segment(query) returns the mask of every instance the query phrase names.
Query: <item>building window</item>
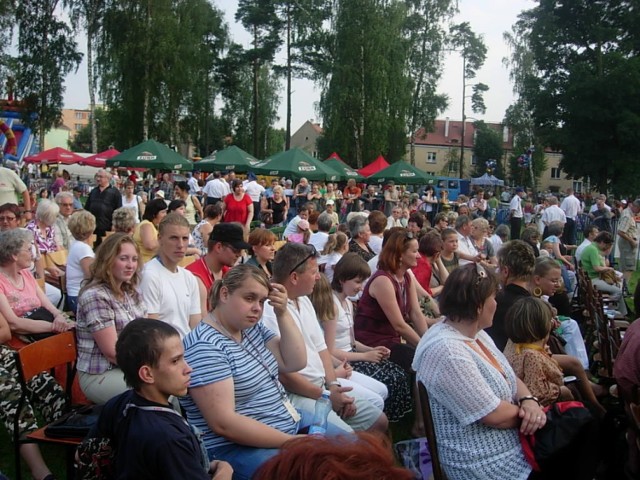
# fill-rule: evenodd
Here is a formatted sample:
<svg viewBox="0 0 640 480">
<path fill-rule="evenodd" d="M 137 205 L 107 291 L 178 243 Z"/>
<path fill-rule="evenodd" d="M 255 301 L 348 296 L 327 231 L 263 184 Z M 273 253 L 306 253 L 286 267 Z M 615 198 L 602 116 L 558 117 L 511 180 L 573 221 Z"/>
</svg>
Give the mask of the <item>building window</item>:
<svg viewBox="0 0 640 480">
<path fill-rule="evenodd" d="M 450 161 L 448 167 L 449 174 L 458 172 L 459 169 L 457 161 Z"/>
<path fill-rule="evenodd" d="M 84 126 L 83 124 L 75 124 L 74 127 L 76 131 L 80 131 Z"/>
<path fill-rule="evenodd" d="M 80 120 L 84 119 L 84 112 L 78 111 L 76 111 L 75 114 L 75 118 Z"/>
<path fill-rule="evenodd" d="M 312 155 L 314 158 L 318 158 L 318 152 L 314 150 L 312 153 Z"/>
<path fill-rule="evenodd" d="M 472 155 L 471 160 L 471 165 L 473 166 L 477 165 L 477 157 L 474 155 Z"/>
<path fill-rule="evenodd" d="M 554 179 L 560 179 L 561 177 L 561 169 L 559 168 L 551 168 L 551 178 Z"/>
<path fill-rule="evenodd" d="M 426 162 L 429 163 L 433 164 L 436 163 L 436 152 L 427 152 L 427 158 Z"/>
<path fill-rule="evenodd" d="M 581 181 L 573 181 L 573 189 L 575 193 L 582 193 L 583 191 L 583 182 Z"/>
</svg>

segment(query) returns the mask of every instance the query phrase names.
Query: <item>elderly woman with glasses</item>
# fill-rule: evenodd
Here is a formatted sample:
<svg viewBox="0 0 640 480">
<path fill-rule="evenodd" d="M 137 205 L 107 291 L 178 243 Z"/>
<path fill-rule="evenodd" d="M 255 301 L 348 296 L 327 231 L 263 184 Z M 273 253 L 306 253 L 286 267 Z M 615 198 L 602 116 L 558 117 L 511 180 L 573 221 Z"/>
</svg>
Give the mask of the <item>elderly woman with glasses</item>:
<svg viewBox="0 0 640 480">
<path fill-rule="evenodd" d="M 351 240 L 349 244 L 349 251 L 358 254 L 367 262 L 375 256 L 375 252 L 371 248 L 368 243 L 371 236 L 371 231 L 366 217 L 355 213 L 354 216 L 348 221 L 348 225 L 351 236 Z"/>
<path fill-rule="evenodd" d="M 385 242 L 379 258 L 378 269 L 370 278 L 359 302 L 354 324 L 356 340 L 371 347 L 385 346 L 391 351 L 390 360 L 396 362 L 407 371 L 411 371 L 411 365 L 415 348 L 428 327 L 427 322 L 420 308 L 416 286 L 409 270 L 418 265 L 418 241 L 408 232 L 400 230 L 392 233 Z"/>
<path fill-rule="evenodd" d="M 419 343 L 413 364 L 418 378 L 425 386 L 429 394 L 429 400 L 443 468 L 448 478 L 509 478 L 526 480 L 532 471 L 523 452 L 518 433 L 531 434 L 545 425 L 546 417 L 538 402 L 522 381 L 517 378 L 509 363 L 484 330 L 491 325 L 496 308 L 495 296 L 498 289 L 498 282 L 494 275 L 479 264 L 469 264 L 454 270 L 447 281 L 440 297 L 440 308 L 446 319 L 429 330 Z"/>
</svg>

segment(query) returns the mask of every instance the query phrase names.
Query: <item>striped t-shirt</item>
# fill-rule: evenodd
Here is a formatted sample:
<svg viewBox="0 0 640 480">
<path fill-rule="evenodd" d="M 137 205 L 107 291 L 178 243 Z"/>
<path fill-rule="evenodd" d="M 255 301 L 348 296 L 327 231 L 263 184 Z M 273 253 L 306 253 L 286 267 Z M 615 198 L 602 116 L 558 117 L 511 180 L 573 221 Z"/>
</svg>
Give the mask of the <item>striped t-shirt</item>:
<svg viewBox="0 0 640 480">
<path fill-rule="evenodd" d="M 205 322 L 201 322 L 184 338 L 185 358 L 192 370 L 190 389 L 219 382 L 232 377 L 234 384 L 235 406 L 236 413 L 249 417 L 288 434 L 296 434 L 297 424 L 284 406 L 281 392 L 284 391 L 278 380 L 278 364 L 272 353 L 266 347 L 266 343 L 276 335 L 261 324 L 257 324 L 243 332 L 242 347 Z M 186 410 L 188 421 L 204 433 L 204 442 L 207 449 L 234 443 L 214 433 L 209 427 L 190 395 L 180 398 L 181 405 Z M 263 368 L 262 362 L 268 367 L 269 373 Z"/>
</svg>

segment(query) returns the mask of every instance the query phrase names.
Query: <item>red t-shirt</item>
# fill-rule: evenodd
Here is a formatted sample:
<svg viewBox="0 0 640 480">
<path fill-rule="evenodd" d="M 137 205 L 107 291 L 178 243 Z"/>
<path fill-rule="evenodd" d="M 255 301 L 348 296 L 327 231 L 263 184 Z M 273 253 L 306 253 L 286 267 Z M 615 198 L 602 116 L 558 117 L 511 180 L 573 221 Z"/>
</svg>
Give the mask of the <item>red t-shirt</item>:
<svg viewBox="0 0 640 480">
<path fill-rule="evenodd" d="M 240 201 L 236 201 L 233 194 L 229 194 L 223 199 L 226 206 L 224 217 L 224 222 L 239 222 L 243 225 L 245 225 L 248 217 L 248 206 L 252 205 L 253 203 L 249 195 L 245 194 Z"/>
<path fill-rule="evenodd" d="M 424 257 L 420 257 L 416 266 L 411 269 L 418 282 L 431 296 L 432 292 L 430 286 L 430 282 L 432 274 L 432 266 L 428 260 Z"/>
</svg>

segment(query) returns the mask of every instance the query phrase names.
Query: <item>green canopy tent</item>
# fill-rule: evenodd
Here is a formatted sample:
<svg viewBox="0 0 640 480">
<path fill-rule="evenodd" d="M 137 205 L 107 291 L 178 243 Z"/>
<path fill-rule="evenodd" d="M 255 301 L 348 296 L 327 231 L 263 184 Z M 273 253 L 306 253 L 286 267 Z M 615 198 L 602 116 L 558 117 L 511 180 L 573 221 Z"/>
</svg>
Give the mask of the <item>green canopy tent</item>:
<svg viewBox="0 0 640 480">
<path fill-rule="evenodd" d="M 410 184 L 412 185 L 425 184 L 430 180 L 435 178 L 432 175 L 428 174 L 406 162 L 402 161 L 398 161 L 372 175 L 365 180 L 370 183 L 385 183 L 389 181 L 393 181 L 397 184 Z"/>
<path fill-rule="evenodd" d="M 313 181 L 323 180 L 330 181 L 338 181 L 341 175 L 336 171 L 310 155 L 302 149 L 295 148 L 275 154 L 264 161 L 258 164 L 251 169 L 254 173 L 265 175 L 280 177 L 284 176 L 293 180 L 298 180 L 303 177 Z"/>
<path fill-rule="evenodd" d="M 364 177 L 355 170 L 345 163 L 334 153 L 328 158 L 323 162 L 325 166 L 328 166 L 340 174 L 340 180 L 343 181 L 348 180 L 353 178 L 358 182 L 364 181 Z"/>
<path fill-rule="evenodd" d="M 127 167 L 151 169 L 193 171 L 193 163 L 165 145 L 153 140 L 147 140 L 107 160 L 106 165 L 114 168 Z"/>
<path fill-rule="evenodd" d="M 205 172 L 212 172 L 217 171 L 232 170 L 238 173 L 245 173 L 253 168 L 259 161 L 249 153 L 234 145 L 213 153 L 193 165 L 195 169 Z"/>
</svg>

